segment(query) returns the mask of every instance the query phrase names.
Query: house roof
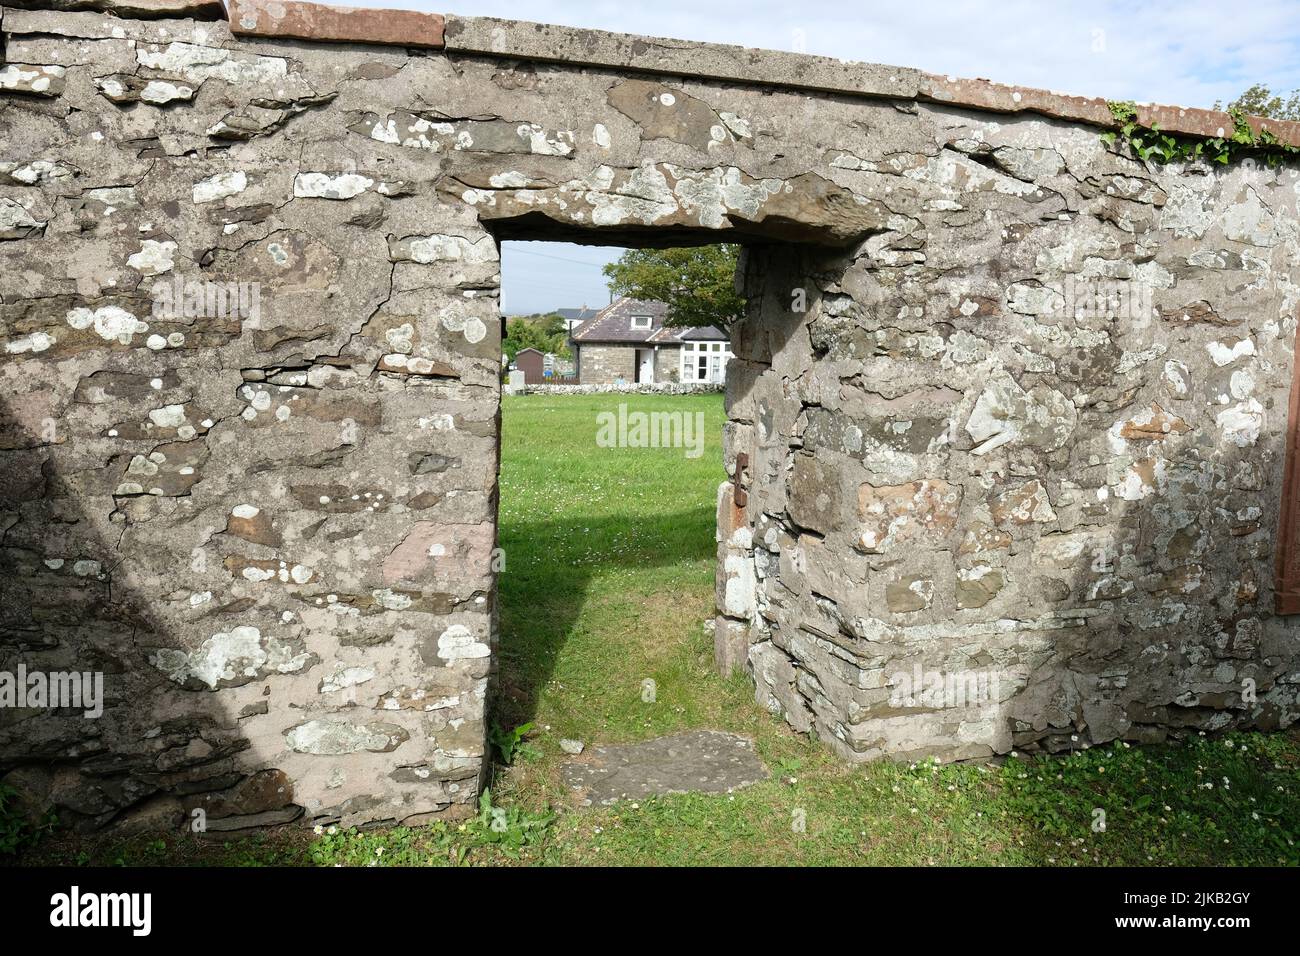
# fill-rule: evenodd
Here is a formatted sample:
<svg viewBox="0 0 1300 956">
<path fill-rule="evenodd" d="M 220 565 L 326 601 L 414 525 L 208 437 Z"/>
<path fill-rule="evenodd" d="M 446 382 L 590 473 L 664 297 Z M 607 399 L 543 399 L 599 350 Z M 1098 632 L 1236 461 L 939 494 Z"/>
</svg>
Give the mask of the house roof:
<svg viewBox="0 0 1300 956">
<path fill-rule="evenodd" d="M 621 297 L 573 330 L 572 339 L 577 344 L 679 344 L 683 341 L 727 341 L 729 336 L 712 326 L 698 327 L 671 327 L 665 325 L 669 309 L 668 305 L 662 302 Z M 650 328 L 632 328 L 633 316 L 651 316 Z"/>
<path fill-rule="evenodd" d="M 599 311 L 585 306 L 580 308 L 560 308 L 553 311 L 567 321 L 574 321 L 572 320 L 584 321 L 594 316 Z"/>
</svg>

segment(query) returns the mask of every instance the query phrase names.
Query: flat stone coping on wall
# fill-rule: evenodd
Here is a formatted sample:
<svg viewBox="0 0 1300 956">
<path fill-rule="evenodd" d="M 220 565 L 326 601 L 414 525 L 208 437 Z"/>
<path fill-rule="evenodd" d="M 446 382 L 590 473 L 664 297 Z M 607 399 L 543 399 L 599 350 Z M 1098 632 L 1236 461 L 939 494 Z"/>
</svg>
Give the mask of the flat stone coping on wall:
<svg viewBox="0 0 1300 956">
<path fill-rule="evenodd" d="M 444 43 L 444 16 L 437 14 L 406 10 L 359 8 L 277 0 L 227 0 L 231 32 L 237 35 L 263 36 L 333 42 L 343 41 L 442 49 Z"/>
<path fill-rule="evenodd" d="M 82 11 L 105 12 L 121 17 L 137 19 L 172 18 L 189 18 L 199 20 L 226 20 L 226 13 L 221 0 L 0 0 L 0 6 L 19 9 L 40 10 L 53 10 L 67 12 Z"/>
<path fill-rule="evenodd" d="M 492 18 L 434 14 L 415 11 L 343 7 L 289 0 L 225 0 L 232 33 L 243 36 L 395 45 L 533 61 L 562 63 L 879 98 L 923 101 L 1001 113 L 1030 113 L 1106 128 L 1117 127 L 1106 100 L 972 79 L 941 76 L 910 68 L 851 62 L 825 57 Z M 0 0 L 5 6 L 65 10 L 99 10 L 125 17 L 213 17 L 216 0 Z M 1139 103 L 1136 118 L 1141 125 L 1199 137 L 1231 136 L 1233 119 L 1221 111 Z M 1300 146 L 1300 122 L 1247 117 L 1256 132 L 1266 128 L 1283 142 Z"/>
</svg>

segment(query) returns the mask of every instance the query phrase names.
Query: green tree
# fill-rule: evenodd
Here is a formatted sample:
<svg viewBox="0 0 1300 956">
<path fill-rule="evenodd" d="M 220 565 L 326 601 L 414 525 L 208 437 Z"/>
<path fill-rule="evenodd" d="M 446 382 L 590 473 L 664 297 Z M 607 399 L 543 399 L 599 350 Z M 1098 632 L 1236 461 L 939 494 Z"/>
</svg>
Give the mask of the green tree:
<svg viewBox="0 0 1300 956">
<path fill-rule="evenodd" d="M 1235 99 L 1229 103 L 1226 109 L 1238 109 L 1247 114 L 1281 120 L 1300 121 L 1300 90 L 1293 90 L 1289 96 L 1273 94 L 1267 86 L 1258 83 L 1251 86 Z M 1217 110 L 1226 108 L 1217 100 L 1213 106 Z"/>
<path fill-rule="evenodd" d="M 507 322 L 507 332 L 502 349 L 512 362 L 518 351 L 524 348 L 535 348 L 543 352 L 550 352 L 563 359 L 568 359 L 570 354 L 567 344 L 567 334 L 564 319 L 556 313 L 546 315 L 538 315 L 510 318 Z"/>
<path fill-rule="evenodd" d="M 726 332 L 743 314 L 745 300 L 735 292 L 735 276 L 739 247 L 730 243 L 695 247 L 664 249 L 632 249 L 625 251 L 618 261 L 603 267 L 613 293 L 640 299 L 662 301 L 669 306 L 667 324 L 673 326 L 715 326 Z"/>
</svg>

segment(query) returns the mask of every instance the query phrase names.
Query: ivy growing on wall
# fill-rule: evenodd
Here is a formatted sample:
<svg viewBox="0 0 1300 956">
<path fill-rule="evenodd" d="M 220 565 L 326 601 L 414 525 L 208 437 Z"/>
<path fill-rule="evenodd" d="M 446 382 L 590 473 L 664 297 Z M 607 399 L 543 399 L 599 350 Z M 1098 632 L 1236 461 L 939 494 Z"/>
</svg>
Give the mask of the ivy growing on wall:
<svg viewBox="0 0 1300 956">
<path fill-rule="evenodd" d="M 1101 139 L 1111 147 L 1119 143 L 1126 145 L 1131 153 L 1143 161 L 1159 164 L 1202 161 L 1224 165 L 1248 157 L 1254 158 L 1271 167 L 1300 159 L 1300 148 L 1282 142 L 1267 128 L 1257 133 L 1249 124 L 1243 111 L 1233 106 L 1228 109 L 1234 125 L 1232 134 L 1208 139 L 1164 132 L 1157 123 L 1145 128 L 1136 121 L 1136 104 L 1129 102 L 1108 102 L 1109 109 L 1121 128 L 1101 134 Z"/>
</svg>

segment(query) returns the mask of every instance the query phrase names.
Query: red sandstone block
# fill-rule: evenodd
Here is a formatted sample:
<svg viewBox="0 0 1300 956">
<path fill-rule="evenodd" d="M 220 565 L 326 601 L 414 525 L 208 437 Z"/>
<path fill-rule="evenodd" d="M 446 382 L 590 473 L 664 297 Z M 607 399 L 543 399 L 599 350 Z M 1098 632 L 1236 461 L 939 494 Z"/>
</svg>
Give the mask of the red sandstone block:
<svg viewBox="0 0 1300 956">
<path fill-rule="evenodd" d="M 369 43 L 415 47 L 443 48 L 445 19 L 442 15 L 415 11 L 345 7 L 303 2 L 282 2 L 278 0 L 226 0 L 231 31 L 238 35 L 274 37 L 321 41 Z"/>
</svg>

